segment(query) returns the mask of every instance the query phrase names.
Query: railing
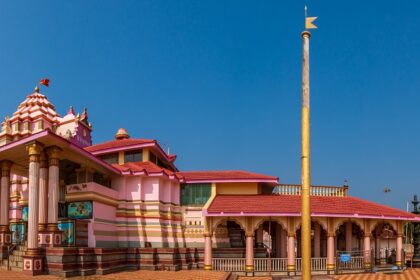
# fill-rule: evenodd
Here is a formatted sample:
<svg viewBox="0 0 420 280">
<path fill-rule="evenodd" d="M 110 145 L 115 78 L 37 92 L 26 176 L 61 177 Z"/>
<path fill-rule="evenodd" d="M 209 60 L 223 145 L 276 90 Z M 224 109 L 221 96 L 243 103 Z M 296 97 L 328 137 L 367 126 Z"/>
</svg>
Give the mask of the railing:
<svg viewBox="0 0 420 280">
<path fill-rule="evenodd" d="M 335 186 L 311 186 L 311 191 L 310 195 L 313 196 L 327 196 L 340 197 L 347 196 L 348 194 L 348 186 L 344 185 L 339 187 Z M 274 189 L 274 193 L 276 194 L 283 195 L 301 195 L 301 185 L 288 185 L 280 184 Z"/>
<path fill-rule="evenodd" d="M 302 258 L 297 258 L 295 259 L 296 271 L 302 271 Z"/>
<path fill-rule="evenodd" d="M 311 258 L 311 270 L 314 271 L 323 271 L 327 269 L 326 262 L 327 264 L 327 260 L 326 258 L 322 258 L 318 257 L 319 258 Z"/>
<path fill-rule="evenodd" d="M 287 271 L 287 258 L 254 258 L 254 272 L 266 272 L 270 271 L 275 272 L 283 272 Z M 245 258 L 212 258 L 212 266 L 213 270 L 218 271 L 225 271 L 240 272 L 245 271 Z M 326 271 L 326 258 L 311 258 L 311 267 L 312 271 Z M 300 272 L 302 269 L 302 258 L 296 258 L 295 261 L 296 267 L 296 271 Z M 363 256 L 360 261 L 357 256 L 356 258 L 354 258 L 349 266 L 357 266 L 360 262 L 363 268 Z M 342 267 L 339 268 L 343 269 Z"/>
<path fill-rule="evenodd" d="M 212 269 L 216 271 L 230 271 L 237 272 L 244 271 L 245 269 L 245 258 L 213 258 L 212 261 Z"/>
<path fill-rule="evenodd" d="M 255 258 L 254 261 L 254 271 L 256 272 L 277 271 L 286 271 L 287 267 L 287 258 Z"/>
<path fill-rule="evenodd" d="M 337 261 L 337 269 L 342 270 L 360 270 L 364 269 L 364 263 L 365 257 L 363 256 L 352 256 L 350 261 L 348 262 L 340 262 L 339 258 Z"/>
</svg>

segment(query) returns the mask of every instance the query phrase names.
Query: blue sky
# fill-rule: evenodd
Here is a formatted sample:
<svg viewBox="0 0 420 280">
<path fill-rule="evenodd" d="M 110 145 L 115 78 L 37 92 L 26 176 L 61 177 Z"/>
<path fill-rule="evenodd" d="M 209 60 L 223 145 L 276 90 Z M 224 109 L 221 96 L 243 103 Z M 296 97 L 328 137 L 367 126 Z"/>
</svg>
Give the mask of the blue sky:
<svg viewBox="0 0 420 280">
<path fill-rule="evenodd" d="M 0 115 L 10 115 L 41 77 L 51 78 L 51 87 L 43 91 L 55 105 L 59 113 L 64 114 L 71 104 L 79 111 L 87 106 L 94 128 L 94 143 L 110 140 L 119 127 L 125 127 L 133 137 L 157 139 L 179 156 L 177 162 L 181 170 L 242 169 L 279 176 L 282 183 L 299 183 L 300 179 L 301 32 L 303 25 L 303 1 L 155 1 L 2 1 L 0 5 L 0 68 L 1 98 Z M 316 22 L 319 28 L 311 34 L 312 180 L 314 184 L 341 185 L 348 178 L 352 195 L 405 209 L 406 203 L 417 192 L 420 196 L 420 150 L 418 145 L 420 137 L 420 63 L 420 38 L 418 34 L 420 7 L 418 1 L 361 1 L 321 1 L 305 1 L 309 6 L 309 14 L 319 16 Z M 387 198 L 383 192 L 385 187 L 393 189 Z"/>
</svg>

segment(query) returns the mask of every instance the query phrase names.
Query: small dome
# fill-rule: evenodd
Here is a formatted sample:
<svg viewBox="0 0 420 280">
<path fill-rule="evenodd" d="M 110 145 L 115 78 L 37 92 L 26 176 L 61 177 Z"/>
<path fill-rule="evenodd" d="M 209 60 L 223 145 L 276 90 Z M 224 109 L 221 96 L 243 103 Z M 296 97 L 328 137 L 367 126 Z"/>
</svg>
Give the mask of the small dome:
<svg viewBox="0 0 420 280">
<path fill-rule="evenodd" d="M 119 128 L 115 136 L 115 139 L 118 140 L 127 139 L 131 137 L 129 135 L 125 128 Z"/>
</svg>

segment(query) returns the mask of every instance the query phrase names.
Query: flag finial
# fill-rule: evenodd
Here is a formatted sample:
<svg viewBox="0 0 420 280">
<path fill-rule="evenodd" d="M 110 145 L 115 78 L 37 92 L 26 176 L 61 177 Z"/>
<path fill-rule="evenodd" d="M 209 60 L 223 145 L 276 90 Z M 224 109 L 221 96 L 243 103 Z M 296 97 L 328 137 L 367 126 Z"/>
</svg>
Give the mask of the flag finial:
<svg viewBox="0 0 420 280">
<path fill-rule="evenodd" d="M 308 29 L 316 29 L 317 27 L 313 22 L 318 18 L 316 17 L 308 17 L 307 14 L 307 7 L 305 4 L 304 8 L 305 12 L 305 27 L 306 31 Z"/>
</svg>

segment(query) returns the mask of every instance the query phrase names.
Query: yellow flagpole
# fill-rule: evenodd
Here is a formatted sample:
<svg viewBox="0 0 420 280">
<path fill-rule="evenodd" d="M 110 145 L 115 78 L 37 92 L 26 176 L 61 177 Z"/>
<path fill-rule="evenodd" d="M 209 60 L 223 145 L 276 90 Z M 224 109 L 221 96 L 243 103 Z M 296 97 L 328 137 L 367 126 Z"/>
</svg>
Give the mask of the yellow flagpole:
<svg viewBox="0 0 420 280">
<path fill-rule="evenodd" d="M 310 102 L 309 79 L 309 40 L 311 35 L 309 31 L 306 30 L 301 34 L 303 46 L 302 73 L 302 142 L 301 171 L 301 186 L 302 190 L 301 195 L 302 204 L 301 215 L 302 223 L 301 227 L 302 253 L 302 280 L 311 280 L 311 228 L 310 205 L 311 172 L 310 169 Z"/>
</svg>

